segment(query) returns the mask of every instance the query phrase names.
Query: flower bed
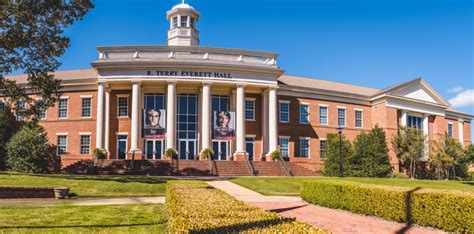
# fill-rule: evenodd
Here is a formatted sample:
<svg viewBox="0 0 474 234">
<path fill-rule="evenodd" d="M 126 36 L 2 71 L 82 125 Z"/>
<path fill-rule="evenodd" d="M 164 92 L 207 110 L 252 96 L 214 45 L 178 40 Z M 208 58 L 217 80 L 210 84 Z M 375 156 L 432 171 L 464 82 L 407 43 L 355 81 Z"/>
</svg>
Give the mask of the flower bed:
<svg viewBox="0 0 474 234">
<path fill-rule="evenodd" d="M 166 195 L 166 202 L 169 216 L 168 225 L 168 231 L 172 233 L 193 232 L 213 233 L 230 232 L 257 232 L 286 233 L 290 232 L 297 233 L 327 233 L 322 229 L 317 228 L 309 224 L 296 221 L 294 219 L 284 218 L 276 213 L 268 212 L 258 208 L 248 206 L 232 197 L 224 192 L 213 188 L 202 182 L 184 181 L 173 181 L 168 183 Z"/>
<path fill-rule="evenodd" d="M 54 192 L 54 188 L 48 187 L 30 187 L 10 186 L 0 186 L 0 198 L 54 198 L 55 196 Z"/>
<path fill-rule="evenodd" d="M 327 207 L 347 210 L 356 213 L 380 217 L 387 220 L 391 220 L 399 222 L 409 222 L 424 226 L 429 226 L 449 231 L 463 231 L 474 232 L 474 194 L 439 190 L 428 189 L 380 186 L 362 184 L 351 182 L 309 181 L 303 183 L 300 194 L 303 199 L 313 204 Z"/>
</svg>

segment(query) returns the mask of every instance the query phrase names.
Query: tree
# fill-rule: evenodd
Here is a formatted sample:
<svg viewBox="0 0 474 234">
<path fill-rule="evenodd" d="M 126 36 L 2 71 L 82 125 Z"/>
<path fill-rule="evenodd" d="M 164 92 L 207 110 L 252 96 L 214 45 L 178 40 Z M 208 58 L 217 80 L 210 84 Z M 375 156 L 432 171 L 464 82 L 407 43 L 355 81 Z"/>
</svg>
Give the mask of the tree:
<svg viewBox="0 0 474 234">
<path fill-rule="evenodd" d="M 25 124 L 10 140 L 7 145 L 7 152 L 8 156 L 7 161 L 7 166 L 9 170 L 18 172 L 33 173 L 44 173 L 49 171 L 50 156 L 51 150 L 51 146 L 49 145 L 47 135 L 43 127 L 33 123 L 34 124 Z"/>
<path fill-rule="evenodd" d="M 338 176 L 339 174 L 340 147 L 340 142 L 338 134 L 327 134 L 327 149 L 325 153 L 326 155 L 326 159 L 324 163 L 323 172 L 324 176 Z M 350 175 L 350 166 L 348 162 L 349 158 L 353 156 L 353 150 L 350 141 L 345 138 L 345 136 L 342 136 L 342 146 L 343 168 L 343 175 L 346 176 Z"/>
<path fill-rule="evenodd" d="M 69 1 L 54 0 L 50 1 L 0 1 L 0 17 L 2 21 L 0 41 L 0 90 L 6 98 L 6 105 L 10 108 L 28 119 L 37 120 L 40 110 L 45 110 L 54 105 L 60 94 L 60 80 L 55 79 L 53 72 L 61 65 L 57 58 L 62 55 L 69 44 L 69 38 L 63 35 L 63 30 L 77 20 L 81 19 L 93 5 L 90 0 L 73 0 Z M 15 80 L 8 79 L 4 76 L 14 71 L 20 71 L 27 74 L 28 86 L 19 86 Z M 18 101 L 23 101 L 28 108 L 22 109 L 17 108 Z M 41 98 L 35 99 L 27 94 L 35 94 Z"/>
<path fill-rule="evenodd" d="M 2 110 L 0 110 L 0 170 L 5 170 L 6 168 L 7 150 L 6 146 L 8 142 L 18 129 L 20 125 L 20 122 L 16 121 L 16 119 L 8 107 L 6 107 Z"/>
<path fill-rule="evenodd" d="M 364 132 L 358 135 L 354 141 L 354 156 L 349 159 L 349 163 L 352 167 L 351 172 L 352 176 L 371 177 L 386 177 L 391 173 L 392 169 L 390 162 L 389 151 L 387 145 L 385 131 L 376 125 L 372 130 L 367 133 Z"/>
<path fill-rule="evenodd" d="M 392 142 L 392 146 L 400 162 L 400 167 L 405 170 L 410 178 L 415 178 L 416 173 L 416 169 L 418 165 L 419 160 L 423 157 L 425 150 L 425 141 L 426 137 L 421 130 L 409 127 L 399 127 L 397 135 L 393 136 Z"/>
<path fill-rule="evenodd" d="M 470 144 L 466 149 L 465 155 L 466 153 L 466 159 L 469 163 L 474 164 L 474 145 L 472 144 Z"/>
<path fill-rule="evenodd" d="M 438 179 L 455 179 L 456 177 L 465 178 L 468 176 L 467 169 L 468 171 L 469 157 L 466 153 L 462 148 L 461 144 L 455 139 L 445 134 L 442 138 L 436 141 L 432 141 L 430 144 L 430 161 L 432 169 L 430 170 L 434 173 L 434 177 Z"/>
</svg>

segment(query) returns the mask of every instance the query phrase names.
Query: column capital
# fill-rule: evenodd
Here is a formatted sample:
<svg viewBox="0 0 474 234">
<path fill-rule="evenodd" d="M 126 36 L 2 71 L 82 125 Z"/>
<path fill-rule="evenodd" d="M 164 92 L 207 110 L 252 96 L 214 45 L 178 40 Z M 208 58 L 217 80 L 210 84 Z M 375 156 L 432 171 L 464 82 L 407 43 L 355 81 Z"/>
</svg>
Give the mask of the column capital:
<svg viewBox="0 0 474 234">
<path fill-rule="evenodd" d="M 211 86 L 213 83 L 214 82 L 208 81 L 203 81 L 202 84 L 204 86 Z"/>
<path fill-rule="evenodd" d="M 277 86 L 269 86 L 268 88 L 269 92 L 271 90 L 277 90 L 280 88 Z"/>
<path fill-rule="evenodd" d="M 101 80 L 100 80 L 96 82 L 98 83 L 96 84 L 100 85 L 104 85 L 108 82 Z"/>
<path fill-rule="evenodd" d="M 244 88 L 248 85 L 241 83 L 237 83 L 236 86 L 238 88 Z"/>
<path fill-rule="evenodd" d="M 167 84 L 170 85 L 176 85 L 177 83 L 177 81 L 173 80 L 169 81 L 167 81 Z"/>
<path fill-rule="evenodd" d="M 140 80 L 131 80 L 131 83 L 134 84 L 141 84 L 142 81 Z"/>
</svg>

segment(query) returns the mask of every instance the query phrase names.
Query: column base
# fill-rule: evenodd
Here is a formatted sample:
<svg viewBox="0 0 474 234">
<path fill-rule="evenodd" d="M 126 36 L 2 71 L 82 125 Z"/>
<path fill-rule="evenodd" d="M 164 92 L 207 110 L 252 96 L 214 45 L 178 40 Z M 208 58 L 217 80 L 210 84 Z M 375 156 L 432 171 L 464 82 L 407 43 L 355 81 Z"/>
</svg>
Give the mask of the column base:
<svg viewBox="0 0 474 234">
<path fill-rule="evenodd" d="M 246 152 L 235 152 L 233 155 L 234 162 L 235 161 L 243 161 L 248 160 L 248 153 Z"/>
</svg>

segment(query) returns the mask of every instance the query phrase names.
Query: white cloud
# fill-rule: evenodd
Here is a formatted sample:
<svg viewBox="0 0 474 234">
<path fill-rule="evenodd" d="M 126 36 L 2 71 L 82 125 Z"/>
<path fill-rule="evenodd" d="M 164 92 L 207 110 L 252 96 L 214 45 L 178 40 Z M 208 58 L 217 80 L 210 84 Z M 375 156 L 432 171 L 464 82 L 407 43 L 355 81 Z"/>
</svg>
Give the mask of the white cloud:
<svg viewBox="0 0 474 234">
<path fill-rule="evenodd" d="M 453 98 L 449 100 L 453 108 L 461 108 L 463 107 L 474 106 L 474 89 L 466 89 Z"/>
<path fill-rule="evenodd" d="M 458 93 L 464 90 L 465 89 L 461 86 L 458 86 L 451 88 L 446 91 L 448 93 Z"/>
</svg>

